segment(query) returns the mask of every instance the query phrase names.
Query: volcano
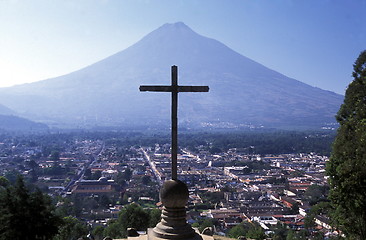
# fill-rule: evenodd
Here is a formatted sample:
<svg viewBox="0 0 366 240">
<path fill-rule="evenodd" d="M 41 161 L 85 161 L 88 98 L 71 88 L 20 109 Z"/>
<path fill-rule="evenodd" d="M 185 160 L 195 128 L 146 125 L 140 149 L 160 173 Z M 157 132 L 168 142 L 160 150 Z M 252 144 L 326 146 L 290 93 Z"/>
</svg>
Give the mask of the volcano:
<svg viewBox="0 0 366 240">
<path fill-rule="evenodd" d="M 216 40 L 199 35 L 182 22 L 171 24 L 165 24 L 147 35 L 132 46 L 109 57 L 77 71 L 62 76 L 33 83 L 0 89 L 0 103 L 25 117 L 52 125 L 69 125 L 82 127 L 95 126 L 125 126 L 142 125 L 146 126 L 159 125 L 169 126 L 170 114 L 170 93 L 139 93 L 139 85 L 170 85 L 170 69 L 173 64 L 178 66 L 179 85 L 209 85 L 210 93 L 184 93 L 179 95 L 179 122 L 191 127 L 208 126 L 230 127 L 249 126 L 280 127 L 319 127 L 326 123 L 335 122 L 334 117 L 343 100 L 343 96 L 332 92 L 313 87 L 268 68 L 238 53 Z"/>
</svg>

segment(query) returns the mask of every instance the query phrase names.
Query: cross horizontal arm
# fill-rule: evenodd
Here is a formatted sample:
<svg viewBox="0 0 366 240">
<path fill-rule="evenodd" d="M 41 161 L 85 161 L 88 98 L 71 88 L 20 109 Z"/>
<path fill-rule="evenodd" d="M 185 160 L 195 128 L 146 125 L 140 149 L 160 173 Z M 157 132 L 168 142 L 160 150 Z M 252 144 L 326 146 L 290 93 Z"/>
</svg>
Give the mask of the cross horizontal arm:
<svg viewBox="0 0 366 240">
<path fill-rule="evenodd" d="M 209 91 L 209 87 L 207 86 L 178 86 L 173 88 L 172 86 L 149 86 L 143 85 L 139 87 L 140 91 L 145 91 L 164 92 L 171 92 L 175 91 L 172 89 L 177 89 L 177 92 L 207 92 Z"/>
<path fill-rule="evenodd" d="M 141 85 L 139 89 L 141 90 L 139 91 L 147 91 L 164 92 L 172 92 L 172 87 L 170 86 L 149 86 Z"/>
<path fill-rule="evenodd" d="M 207 86 L 178 86 L 178 92 L 207 92 L 209 91 L 209 87 Z"/>
</svg>

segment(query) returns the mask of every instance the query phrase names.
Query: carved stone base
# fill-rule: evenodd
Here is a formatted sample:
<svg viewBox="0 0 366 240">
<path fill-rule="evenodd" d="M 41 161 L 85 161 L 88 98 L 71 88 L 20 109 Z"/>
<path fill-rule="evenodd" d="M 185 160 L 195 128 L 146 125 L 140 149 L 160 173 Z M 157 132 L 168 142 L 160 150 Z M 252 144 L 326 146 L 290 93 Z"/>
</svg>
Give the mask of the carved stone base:
<svg viewBox="0 0 366 240">
<path fill-rule="evenodd" d="M 204 236 L 193 230 L 194 231 L 193 234 L 191 234 L 183 236 L 183 234 L 181 235 L 173 234 L 157 235 L 156 228 L 156 227 L 153 229 L 148 229 L 148 235 L 146 240 L 163 240 L 170 239 L 189 240 L 213 240 L 213 237 L 209 236 Z"/>
<path fill-rule="evenodd" d="M 161 221 L 157 224 L 155 228 L 148 229 L 148 233 L 145 235 L 141 235 L 137 237 L 129 236 L 127 240 L 168 240 L 172 239 L 185 240 L 213 240 L 213 236 L 202 235 L 197 232 L 187 223 L 186 218 L 186 211 L 185 207 L 187 203 L 189 195 L 188 189 L 186 185 L 181 181 L 177 180 L 169 180 L 164 183 L 160 192 L 160 198 L 163 205 L 163 209 L 161 217 Z"/>
<path fill-rule="evenodd" d="M 196 233 L 192 227 L 186 221 L 186 213 L 185 208 L 172 208 L 164 207 L 162 213 L 162 218 L 160 222 L 156 226 L 153 230 L 154 236 L 165 239 L 189 239 L 195 237 Z"/>
<path fill-rule="evenodd" d="M 128 240 L 164 240 L 164 238 L 160 238 L 156 236 L 155 235 L 152 228 L 149 228 L 147 234 L 144 234 L 137 237 L 128 237 Z M 213 236 L 203 235 L 196 233 L 193 238 L 185 239 L 179 239 L 182 240 L 214 240 Z M 122 238 L 121 240 L 123 240 Z"/>
</svg>

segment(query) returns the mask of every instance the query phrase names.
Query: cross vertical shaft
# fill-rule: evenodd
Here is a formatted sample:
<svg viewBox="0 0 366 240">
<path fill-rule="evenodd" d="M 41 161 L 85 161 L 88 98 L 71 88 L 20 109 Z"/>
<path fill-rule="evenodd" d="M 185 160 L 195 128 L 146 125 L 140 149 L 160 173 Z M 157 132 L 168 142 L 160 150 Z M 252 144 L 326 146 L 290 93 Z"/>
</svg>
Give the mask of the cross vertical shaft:
<svg viewBox="0 0 366 240">
<path fill-rule="evenodd" d="M 178 122 L 177 118 L 178 104 L 178 92 L 209 92 L 209 86 L 179 86 L 178 83 L 177 71 L 177 66 L 171 66 L 171 86 L 151 86 L 141 85 L 139 89 L 142 91 L 165 92 L 171 92 L 172 96 L 171 114 L 171 138 L 172 136 L 171 143 L 171 155 L 172 163 L 171 170 L 172 180 L 178 180 L 177 175 L 177 165 L 178 143 Z"/>
<path fill-rule="evenodd" d="M 177 119 L 178 99 L 178 95 L 177 70 L 177 66 L 172 66 L 171 69 L 171 75 L 172 73 L 171 80 L 172 92 L 171 119 L 172 123 L 171 130 L 171 152 L 172 164 L 171 168 L 172 180 L 177 180 L 177 165 L 178 143 L 178 123 Z"/>
<path fill-rule="evenodd" d="M 174 239 L 189 240 L 202 240 L 203 238 L 187 223 L 185 206 L 187 203 L 189 196 L 189 192 L 187 186 L 182 181 L 178 180 L 177 171 L 178 139 L 178 120 L 177 116 L 178 110 L 178 92 L 209 92 L 209 86 L 178 86 L 178 74 L 177 66 L 171 66 L 171 86 L 163 86 L 159 85 L 151 86 L 141 85 L 139 89 L 142 91 L 165 92 L 171 92 L 171 171 L 171 176 L 172 180 L 165 181 L 160 191 L 160 198 L 163 205 L 163 209 L 160 222 L 156 226 L 148 235 L 147 239 L 161 239 L 170 240 Z"/>
</svg>

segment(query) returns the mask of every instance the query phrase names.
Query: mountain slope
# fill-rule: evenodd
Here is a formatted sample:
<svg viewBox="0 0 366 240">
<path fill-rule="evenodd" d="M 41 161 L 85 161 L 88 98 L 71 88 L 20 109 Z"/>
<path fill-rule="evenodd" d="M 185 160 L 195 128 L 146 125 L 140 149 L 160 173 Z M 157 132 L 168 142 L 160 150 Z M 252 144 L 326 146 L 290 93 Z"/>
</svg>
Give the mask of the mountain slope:
<svg viewBox="0 0 366 240">
<path fill-rule="evenodd" d="M 179 120 L 194 124 L 206 122 L 229 122 L 237 124 L 248 123 L 262 124 L 268 126 L 290 125 L 292 126 L 309 125 L 317 126 L 325 122 L 334 122 L 334 116 L 343 100 L 342 96 L 310 86 L 271 70 L 237 53 L 218 41 L 201 36 L 182 23 L 166 24 L 152 32 L 132 46 L 116 54 L 80 70 L 63 76 L 34 83 L 17 86 L 0 90 L 0 102 L 21 113 L 34 119 L 45 119 L 80 124 L 115 125 L 169 123 L 170 98 L 168 93 L 140 93 L 138 89 L 139 85 L 159 84 L 170 85 L 170 65 L 177 65 L 179 69 L 179 85 L 209 85 L 210 93 L 181 93 L 179 99 Z"/>
<path fill-rule="evenodd" d="M 40 123 L 37 123 L 24 118 L 21 118 L 16 116 L 2 115 L 0 113 L 0 132 L 4 131 L 12 131 L 33 132 L 38 132 L 42 131 L 43 132 L 48 130 L 48 126 L 44 124 Z"/>
<path fill-rule="evenodd" d="M 1 104 L 0 105 L 0 115 L 15 115 L 16 113 L 12 110 L 5 106 Z"/>
</svg>

